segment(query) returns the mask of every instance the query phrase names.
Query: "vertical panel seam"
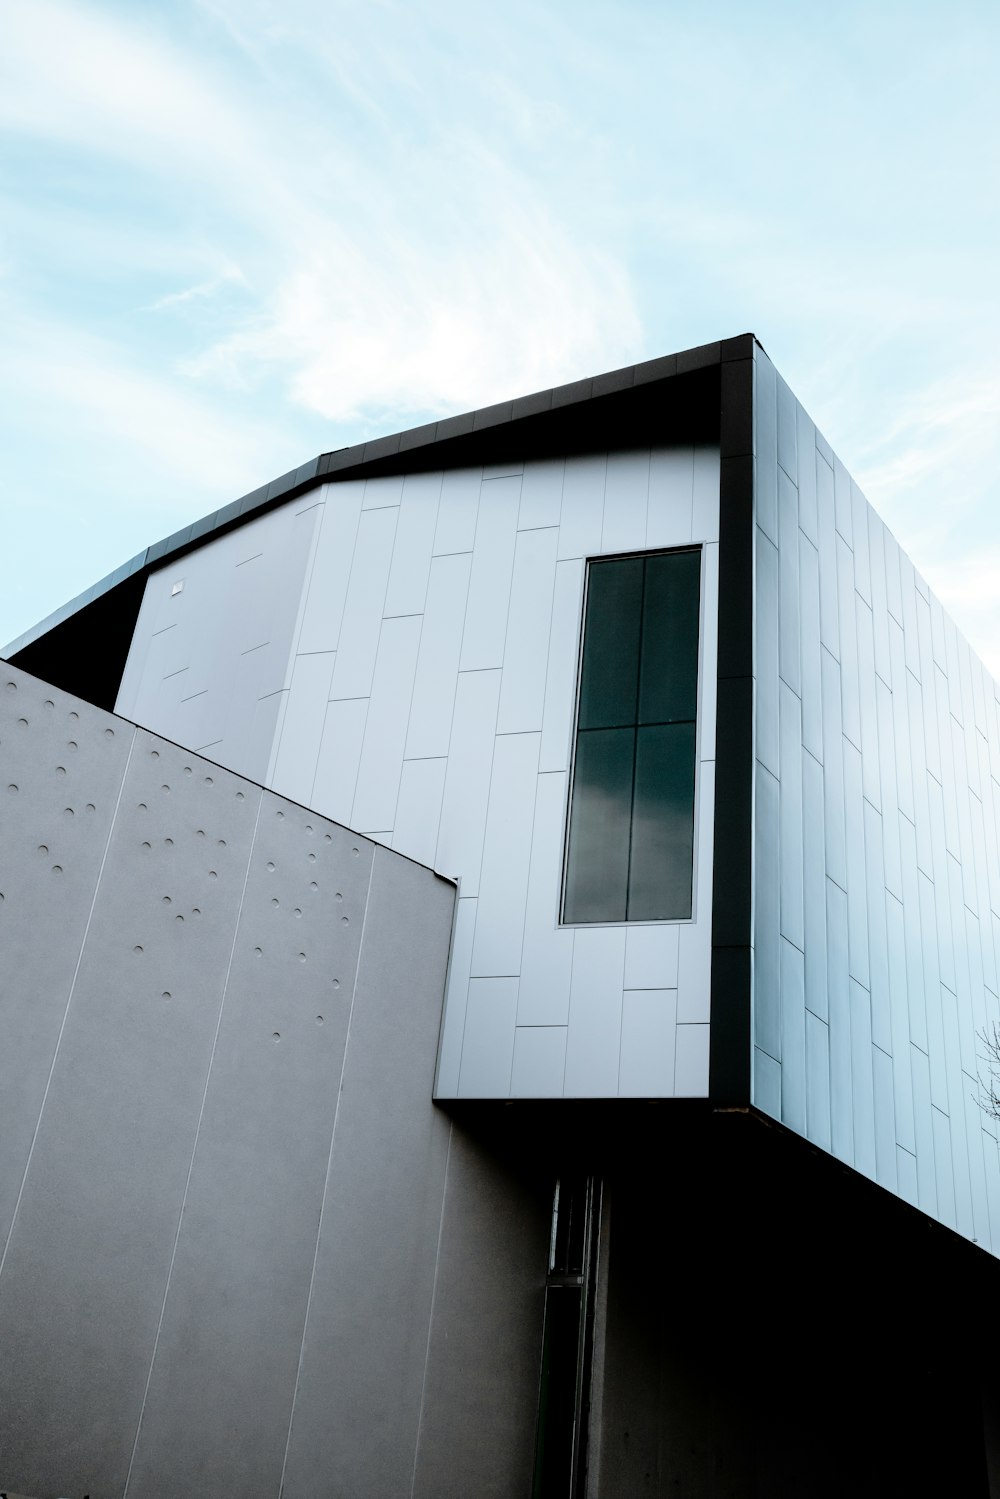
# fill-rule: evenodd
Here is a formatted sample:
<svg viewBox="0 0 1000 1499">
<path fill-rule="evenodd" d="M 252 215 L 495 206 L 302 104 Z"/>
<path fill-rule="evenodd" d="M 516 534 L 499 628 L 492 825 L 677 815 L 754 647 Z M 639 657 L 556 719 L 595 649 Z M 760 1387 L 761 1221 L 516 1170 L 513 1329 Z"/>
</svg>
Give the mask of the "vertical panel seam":
<svg viewBox="0 0 1000 1499">
<path fill-rule="evenodd" d="M 365 905 L 344 1043 L 344 1047 L 323 1192 L 318 1223 L 306 1305 L 302 1325 L 302 1332 L 278 1489 L 278 1499 L 284 1491 L 285 1477 L 304 1358 L 304 1347 L 313 1297 L 323 1225 L 326 1212 L 330 1181 L 350 1040 L 351 1029 L 364 950 L 365 933 L 371 901 L 375 864 L 380 850 L 373 848 Z"/>
<path fill-rule="evenodd" d="M 245 900 L 254 854 L 259 823 L 265 793 L 262 789 L 258 802 L 239 905 L 237 909 L 230 952 L 222 990 L 217 1021 L 189 1163 L 161 1304 L 160 1312 L 124 1487 L 122 1491 L 122 1499 L 128 1494 L 155 1364 L 185 1211 L 216 1054 Z"/>
<path fill-rule="evenodd" d="M 318 501 L 306 511 L 296 512 L 295 519 L 314 510 L 321 511 L 313 520 L 308 553 L 303 570 L 303 582 L 300 593 L 287 654 L 282 670 L 283 689 L 287 694 L 280 720 L 273 735 L 266 769 L 265 784 L 270 787 L 276 770 L 285 729 L 285 718 L 294 675 L 294 670 L 301 636 L 326 513 L 326 504 L 324 499 Z"/>
<path fill-rule="evenodd" d="M 69 985 L 64 1011 L 21 1180 L 0 1262 L 0 1278 L 5 1266 L 13 1236 L 42 1120 L 61 1046 L 98 896 L 131 761 L 133 751 L 139 731 L 133 724 L 132 736 L 124 766 L 101 860 L 72 978 Z"/>
<path fill-rule="evenodd" d="M 435 1260 L 434 1276 L 428 1317 L 424 1364 L 418 1413 L 417 1430 L 415 1435 L 413 1464 L 411 1474 L 410 1495 L 414 1499 L 417 1471 L 422 1433 L 431 1343 L 441 1261 L 441 1253 L 450 1168 L 450 1158 L 454 1127 L 453 1121 L 449 1121 L 449 1130 Z"/>
</svg>

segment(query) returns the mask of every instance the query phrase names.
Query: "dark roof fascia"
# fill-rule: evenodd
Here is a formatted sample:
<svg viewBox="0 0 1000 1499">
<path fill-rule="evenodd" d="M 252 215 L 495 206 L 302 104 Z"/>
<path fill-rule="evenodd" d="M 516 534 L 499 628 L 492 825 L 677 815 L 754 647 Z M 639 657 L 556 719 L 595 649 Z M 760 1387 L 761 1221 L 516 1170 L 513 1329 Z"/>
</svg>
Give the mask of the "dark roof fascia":
<svg viewBox="0 0 1000 1499">
<path fill-rule="evenodd" d="M 135 582 L 137 574 L 144 574 L 226 532 L 325 483 L 398 471 L 403 467 L 430 467 L 430 449 L 448 467 L 471 457 L 486 435 L 500 428 L 520 430 L 551 419 L 554 413 L 596 402 L 752 356 L 756 339 L 748 333 L 616 370 L 330 452 L 318 456 L 145 549 L 8 644 L 2 654 L 15 661 L 19 653 L 112 590 Z"/>
</svg>

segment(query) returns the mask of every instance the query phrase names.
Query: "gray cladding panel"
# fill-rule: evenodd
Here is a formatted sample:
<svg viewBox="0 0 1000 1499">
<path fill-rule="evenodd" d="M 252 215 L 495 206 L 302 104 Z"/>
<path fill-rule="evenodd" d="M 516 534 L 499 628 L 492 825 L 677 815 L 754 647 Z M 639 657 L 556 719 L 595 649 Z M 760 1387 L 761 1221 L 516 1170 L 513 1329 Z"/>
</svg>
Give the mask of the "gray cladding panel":
<svg viewBox="0 0 1000 1499">
<path fill-rule="evenodd" d="M 337 1474 L 338 1492 L 372 1499 L 409 1494 L 414 1463 L 448 1154 L 449 1124 L 429 1105 L 452 912 L 451 891 L 419 868 L 378 849 L 375 856 L 366 926 L 352 1011 L 328 1181 L 283 1488 L 286 1499 L 330 1493 L 330 1474 Z"/>
<path fill-rule="evenodd" d="M 129 1493 L 170 1496 L 202 1491 L 277 1492 L 301 1345 L 372 861 L 372 844 L 270 794 L 264 796 L 219 1030 Z"/>
<path fill-rule="evenodd" d="M 800 407 L 795 422 L 771 398 L 773 375 L 760 371 L 756 409 L 757 492 L 755 909 L 754 1093 L 758 1106 L 929 1213 L 998 1253 L 987 1204 L 1000 1199 L 995 1127 L 975 1103 L 978 1078 L 977 1038 L 1000 1020 L 994 928 L 998 901 L 995 781 L 1000 775 L 996 688 Z M 770 456 L 776 448 L 787 457 L 775 474 Z M 788 488 L 798 478 L 797 508 Z"/>
<path fill-rule="evenodd" d="M 0 671 L 0 969 L 0 997 L 5 1015 L 30 1016 L 30 1024 L 6 1025 L 0 1072 L 5 1121 L 0 1136 L 0 1254 L 7 1238 L 69 998 L 133 738 L 132 727 L 94 709 L 82 714 L 77 700 L 4 664 Z"/>
<path fill-rule="evenodd" d="M 230 774 L 142 733 L 136 738 L 0 1283 L 0 1337 L 21 1352 L 0 1374 L 0 1407 L 28 1400 L 35 1417 L 5 1431 L 4 1472 L 8 1480 L 41 1471 L 54 1447 L 63 1450 L 63 1487 L 120 1493 L 126 1475 L 166 1283 L 218 1018 L 260 792 Z"/>
<path fill-rule="evenodd" d="M 6 1067 L 23 1067 L 24 1128 L 8 1130 L 0 1160 L 0 1200 L 17 1207 L 0 1279 L 0 1337 L 16 1353 L 0 1370 L 0 1477 L 21 1493 L 141 1495 L 274 1493 L 326 1494 L 332 1480 L 352 1495 L 410 1493 L 434 1316 L 448 1336 L 465 1281 L 438 1277 L 450 1126 L 430 1103 L 455 889 L 429 871 L 180 748 L 9 670 L 0 752 L 19 809 L 4 843 L 3 906 L 35 922 L 35 942 L 4 934 Z M 526 1454 L 519 1365 L 493 1396 L 523 1424 L 507 1458 L 498 1444 L 489 1461 L 506 1493 L 523 1484 Z M 490 1279 L 494 1228 L 480 1213 L 484 1317 L 504 1322 L 509 1288 Z M 38 876 L 38 828 L 51 826 L 49 860 L 60 859 L 67 905 L 53 910 Z M 99 834 L 74 843 L 75 822 L 52 822 L 75 797 Z M 506 1190 L 503 1170 L 484 1160 L 481 1191 Z M 524 1250 L 544 1274 L 544 1222 Z M 78 747 L 65 777 L 54 776 L 68 732 Z M 525 1350 L 538 1348 L 535 1322 L 514 1319 Z M 452 1207 L 464 1222 L 462 1177 L 450 1187 Z M 446 1466 L 445 1454 L 424 1441 L 422 1461 Z"/>
</svg>

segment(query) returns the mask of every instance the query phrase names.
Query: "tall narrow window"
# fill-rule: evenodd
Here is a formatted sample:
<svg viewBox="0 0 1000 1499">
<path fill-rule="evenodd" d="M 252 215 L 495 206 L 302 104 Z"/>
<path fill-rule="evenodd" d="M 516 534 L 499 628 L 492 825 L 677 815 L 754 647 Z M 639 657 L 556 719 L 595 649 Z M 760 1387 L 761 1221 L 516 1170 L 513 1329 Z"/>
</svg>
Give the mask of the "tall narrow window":
<svg viewBox="0 0 1000 1499">
<path fill-rule="evenodd" d="M 701 550 L 688 550 L 596 561 L 589 564 L 566 870 L 563 922 L 582 923 L 684 919 L 692 915 L 693 844 Z"/>
</svg>

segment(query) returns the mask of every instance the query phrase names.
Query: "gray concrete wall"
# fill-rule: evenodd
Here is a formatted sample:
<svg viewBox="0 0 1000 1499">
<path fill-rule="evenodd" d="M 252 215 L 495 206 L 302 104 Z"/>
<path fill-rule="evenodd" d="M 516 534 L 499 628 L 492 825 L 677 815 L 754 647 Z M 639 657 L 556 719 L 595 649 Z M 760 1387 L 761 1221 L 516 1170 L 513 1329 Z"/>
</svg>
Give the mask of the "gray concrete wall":
<svg viewBox="0 0 1000 1499">
<path fill-rule="evenodd" d="M 4 1119 L 0 1148 L 0 1486 L 23 1493 L 152 1496 L 371 1496 L 523 1493 L 529 1482 L 549 1205 L 433 1107 L 431 1098 L 455 890 L 428 870 L 178 747 L 4 665 L 0 679 L 0 756 L 3 808 L 0 872 L 0 987 L 5 1043 L 0 1058 Z"/>
<path fill-rule="evenodd" d="M 1000 1254 L 1000 1169 L 996 1123 L 980 1108 L 981 1037 L 1000 1022 L 1000 729 L 998 687 L 759 348 L 755 376 L 756 551 L 755 622 L 755 812 L 754 1103 L 794 1130 L 966 1237 Z"/>
</svg>

